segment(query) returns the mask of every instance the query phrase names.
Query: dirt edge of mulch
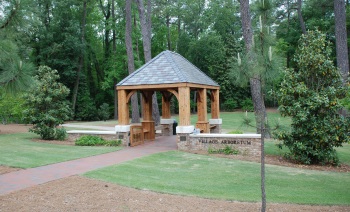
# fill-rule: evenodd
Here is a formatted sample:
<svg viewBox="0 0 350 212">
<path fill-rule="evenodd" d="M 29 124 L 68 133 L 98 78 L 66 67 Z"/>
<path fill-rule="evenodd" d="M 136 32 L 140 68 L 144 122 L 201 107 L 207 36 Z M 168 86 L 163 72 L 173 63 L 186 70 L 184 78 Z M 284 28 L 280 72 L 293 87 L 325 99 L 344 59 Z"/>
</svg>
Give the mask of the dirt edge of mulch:
<svg viewBox="0 0 350 212">
<path fill-rule="evenodd" d="M 245 202 L 224 200 L 210 199 L 193 196 L 187 196 L 168 194 L 156 192 L 140 189 L 136 189 L 84 177 L 80 176 L 73 176 L 57 180 L 11 193 L 6 195 L 0 196 L 0 204 L 2 211 L 26 211 L 30 210 L 37 211 L 260 211 L 261 206 L 261 202 Z M 331 206 L 315 205 L 306 205 L 279 203 L 271 203 L 267 202 L 267 211 L 308 211 L 312 212 L 325 211 L 349 211 L 350 207 L 338 205 Z"/>
</svg>

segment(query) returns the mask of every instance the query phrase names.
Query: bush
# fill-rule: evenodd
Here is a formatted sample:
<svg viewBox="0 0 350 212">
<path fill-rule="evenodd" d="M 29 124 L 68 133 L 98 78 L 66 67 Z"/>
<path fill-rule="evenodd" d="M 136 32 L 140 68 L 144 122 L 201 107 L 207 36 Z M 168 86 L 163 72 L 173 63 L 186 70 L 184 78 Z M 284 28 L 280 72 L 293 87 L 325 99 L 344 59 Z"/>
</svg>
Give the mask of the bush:
<svg viewBox="0 0 350 212">
<path fill-rule="evenodd" d="M 247 98 L 241 102 L 241 106 L 243 111 L 250 111 L 248 112 L 254 111 L 254 108 L 253 103 L 251 98 Z"/>
<path fill-rule="evenodd" d="M 227 99 L 223 104 L 223 109 L 226 111 L 232 111 L 237 108 L 238 108 L 238 104 L 237 101 L 231 98 Z"/>
<path fill-rule="evenodd" d="M 58 140 L 64 140 L 66 139 L 68 135 L 65 129 L 63 128 L 56 128 L 55 131 L 56 129 L 55 135 L 56 133 L 55 138 Z"/>
<path fill-rule="evenodd" d="M 110 104 L 104 103 L 103 103 L 98 110 L 99 119 L 104 121 L 108 120 L 110 116 L 109 105 Z"/>
<path fill-rule="evenodd" d="M 25 100 L 24 100 L 22 95 L 15 95 L 17 96 L 11 95 L 6 95 L 0 91 L 0 117 L 2 124 L 13 123 L 23 123 L 23 111 L 26 109 L 24 105 Z"/>
<path fill-rule="evenodd" d="M 326 36 L 318 31 L 314 31 L 302 36 L 299 42 L 298 50 L 295 56 L 295 60 L 298 66 L 298 70 L 293 70 L 289 69 L 285 71 L 285 76 L 281 84 L 281 87 L 277 95 L 280 105 L 279 109 L 282 116 L 292 116 L 291 132 L 284 131 L 277 133 L 277 136 L 290 151 L 286 156 L 301 163 L 308 164 L 328 163 L 337 164 L 339 161 L 334 147 L 342 146 L 342 143 L 350 141 L 348 134 L 349 130 L 349 119 L 340 116 L 339 112 L 342 107 L 339 103 L 339 99 L 345 96 L 346 91 L 342 84 L 339 72 L 330 58 L 331 50 L 328 42 L 326 42 Z"/>
<path fill-rule="evenodd" d="M 106 140 L 98 136 L 89 135 L 85 135 L 83 136 L 82 136 L 75 141 L 75 145 L 80 146 L 120 146 L 121 144 L 121 140 Z"/>
<path fill-rule="evenodd" d="M 69 93 L 69 89 L 61 83 L 58 82 L 59 78 L 58 72 L 46 66 L 40 66 L 37 74 L 35 77 L 36 84 L 29 91 L 24 97 L 25 101 L 25 105 L 28 109 L 24 111 L 24 119 L 35 126 L 29 130 L 41 136 L 41 138 L 46 140 L 61 139 L 65 136 L 65 129 L 57 129 L 59 124 L 63 124 L 65 120 L 68 120 L 71 114 L 71 110 L 66 99 Z"/>
<path fill-rule="evenodd" d="M 77 102 L 77 106 L 75 115 L 75 119 L 81 121 L 93 121 L 98 120 L 98 113 L 95 104 L 94 100 L 90 97 L 90 94 L 86 91 L 87 92 L 82 91 L 83 94 L 80 94 L 83 96 L 78 96 Z"/>
<path fill-rule="evenodd" d="M 208 149 L 208 153 L 211 154 L 218 154 L 233 155 L 233 154 L 235 155 L 239 154 L 239 150 L 236 149 L 229 146 L 225 146 L 225 148 L 221 149 L 214 149 L 209 147 Z"/>
</svg>

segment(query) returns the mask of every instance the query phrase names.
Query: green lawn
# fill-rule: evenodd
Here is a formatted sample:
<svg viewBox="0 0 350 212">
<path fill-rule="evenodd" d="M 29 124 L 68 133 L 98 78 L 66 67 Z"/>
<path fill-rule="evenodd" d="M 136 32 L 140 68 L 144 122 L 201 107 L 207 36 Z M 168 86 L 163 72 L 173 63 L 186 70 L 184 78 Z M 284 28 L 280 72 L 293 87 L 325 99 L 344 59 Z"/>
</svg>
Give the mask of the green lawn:
<svg viewBox="0 0 350 212">
<path fill-rule="evenodd" d="M 243 121 L 247 113 L 243 112 L 220 112 L 220 117 L 223 121 L 222 125 L 222 129 L 223 129 L 228 132 L 234 130 L 241 130 L 244 132 L 248 132 L 255 133 L 256 129 L 252 127 L 245 126 L 243 125 Z M 291 123 L 291 119 L 288 117 L 281 117 L 279 113 L 280 112 L 268 112 L 269 123 L 271 127 L 275 126 L 278 121 L 282 128 L 283 127 L 288 129 Z M 254 114 L 254 112 L 248 112 L 246 116 L 252 120 L 252 124 L 255 123 Z M 195 125 L 198 119 L 196 114 L 192 114 L 194 115 L 191 115 L 191 124 Z M 178 121 L 178 116 L 175 116 L 171 117 Z M 210 113 L 208 113 L 208 114 L 208 119 L 212 118 Z"/>
<path fill-rule="evenodd" d="M 58 145 L 35 142 L 30 141 L 33 138 L 40 138 L 36 135 L 31 133 L 20 133 L 18 134 L 0 135 L 0 165 L 4 165 L 12 167 L 26 168 L 30 168 L 66 161 L 86 157 L 105 153 L 119 150 L 122 147 L 88 147 L 74 146 Z"/>
<path fill-rule="evenodd" d="M 260 164 L 256 163 L 187 153 L 175 151 L 156 154 L 120 164 L 89 172 L 83 175 L 88 177 L 136 188 L 181 195 L 190 195 L 209 198 L 244 201 L 261 201 L 260 184 Z M 266 165 L 266 193 L 268 202 L 286 203 L 309 204 L 331 205 L 335 204 L 342 205 L 350 205 L 350 173 L 339 173 L 308 170 L 270 165 Z"/>
</svg>

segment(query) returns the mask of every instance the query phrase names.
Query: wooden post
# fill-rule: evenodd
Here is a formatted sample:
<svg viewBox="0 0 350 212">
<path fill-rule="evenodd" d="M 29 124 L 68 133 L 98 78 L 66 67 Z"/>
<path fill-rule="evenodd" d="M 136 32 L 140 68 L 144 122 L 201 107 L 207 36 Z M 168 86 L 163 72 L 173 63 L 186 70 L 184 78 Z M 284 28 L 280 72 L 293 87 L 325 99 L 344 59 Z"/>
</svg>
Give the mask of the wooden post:
<svg viewBox="0 0 350 212">
<path fill-rule="evenodd" d="M 142 96 L 143 114 L 143 120 L 146 121 L 152 121 L 152 96 L 153 92 L 149 91 L 143 91 L 142 94 L 143 94 Z"/>
<path fill-rule="evenodd" d="M 127 94 L 126 90 L 118 90 L 118 125 L 129 125 L 129 109 L 127 99 Z"/>
<path fill-rule="evenodd" d="M 219 100 L 219 89 L 214 89 L 216 90 L 211 90 L 211 109 L 212 119 L 219 119 L 220 115 Z"/>
<path fill-rule="evenodd" d="M 198 121 L 207 121 L 207 96 L 206 89 L 198 89 L 198 94 L 197 99 Z"/>
<path fill-rule="evenodd" d="M 170 102 L 172 95 L 170 92 L 162 92 L 162 119 L 170 119 L 171 117 L 170 106 Z"/>
<path fill-rule="evenodd" d="M 189 126 L 191 125 L 190 116 L 190 88 L 188 87 L 179 87 L 179 126 Z"/>
<path fill-rule="evenodd" d="M 152 99 L 153 91 L 143 91 L 142 94 L 143 114 L 142 129 L 143 127 L 144 139 L 147 140 L 154 140 L 155 138 L 155 127 L 154 122 L 152 116 Z"/>
<path fill-rule="evenodd" d="M 197 96 L 197 105 L 198 113 L 197 111 L 198 116 L 198 120 L 196 124 L 196 128 L 198 128 L 204 133 L 209 133 L 209 123 L 207 119 L 207 89 L 198 89 Z"/>
</svg>

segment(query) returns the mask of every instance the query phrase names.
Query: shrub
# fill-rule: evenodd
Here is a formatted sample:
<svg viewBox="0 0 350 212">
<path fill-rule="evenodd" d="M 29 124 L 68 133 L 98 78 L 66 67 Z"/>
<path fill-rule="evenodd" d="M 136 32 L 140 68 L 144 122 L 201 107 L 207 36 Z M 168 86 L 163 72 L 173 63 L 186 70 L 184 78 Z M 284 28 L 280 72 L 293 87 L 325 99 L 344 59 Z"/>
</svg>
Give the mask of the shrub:
<svg viewBox="0 0 350 212">
<path fill-rule="evenodd" d="M 247 98 L 241 102 L 241 106 L 243 111 L 250 111 L 248 112 L 254 111 L 254 108 L 252 100 L 253 99 Z"/>
<path fill-rule="evenodd" d="M 25 100 L 24 100 L 22 95 L 15 95 L 17 96 L 11 95 L 5 95 L 0 89 L 0 117 L 1 121 L 3 124 L 12 123 L 23 123 L 23 111 L 26 109 L 24 105 Z"/>
<path fill-rule="evenodd" d="M 85 135 L 83 136 L 82 136 L 75 141 L 75 145 L 80 146 L 120 146 L 121 144 L 121 140 L 106 140 L 98 136 L 89 135 Z"/>
<path fill-rule="evenodd" d="M 291 132 L 281 131 L 276 135 L 290 151 L 286 156 L 292 159 L 305 164 L 332 163 L 336 165 L 339 161 L 334 147 L 342 146 L 342 142 L 349 142 L 349 120 L 342 117 L 338 113 L 341 108 L 339 103 L 339 99 L 345 96 L 346 91 L 342 84 L 339 72 L 330 58 L 331 50 L 328 42 L 326 42 L 326 36 L 318 31 L 314 31 L 302 36 L 299 42 L 298 50 L 295 56 L 295 60 L 298 66 L 298 70 L 293 70 L 289 69 L 285 71 L 285 76 L 281 84 L 281 87 L 277 95 L 280 105 L 279 109 L 282 116 L 292 116 Z"/>
<path fill-rule="evenodd" d="M 76 120 L 85 121 L 91 121 L 98 120 L 98 113 L 95 104 L 94 100 L 93 100 L 88 92 L 83 90 L 81 96 L 78 96 L 77 101 L 77 106 L 75 114 L 75 118 Z"/>
<path fill-rule="evenodd" d="M 56 134 L 55 137 L 57 140 L 64 140 L 66 139 L 68 135 L 65 129 L 66 128 L 55 128 L 56 132 L 54 133 Z"/>
<path fill-rule="evenodd" d="M 233 111 L 236 107 L 237 109 L 238 105 L 237 101 L 231 98 L 227 99 L 223 104 L 223 109 L 227 111 Z"/>
<path fill-rule="evenodd" d="M 75 141 L 75 145 L 80 146 L 101 146 L 105 144 L 105 140 L 102 138 L 98 136 L 87 135 L 83 135 L 85 136 L 82 136 Z"/>
<path fill-rule="evenodd" d="M 238 150 L 227 145 L 228 146 L 224 146 L 226 147 L 222 149 L 214 149 L 210 147 L 208 149 L 208 153 L 211 154 L 221 154 L 230 155 L 234 154 L 235 155 L 239 153 L 239 150 Z"/>
<path fill-rule="evenodd" d="M 69 93 L 69 89 L 61 83 L 58 82 L 59 78 L 58 72 L 46 66 L 40 66 L 35 77 L 36 84 L 29 91 L 24 97 L 25 101 L 25 105 L 28 109 L 24 111 L 24 119 L 35 126 L 29 130 L 41 136 L 41 138 L 46 140 L 61 139 L 64 137 L 65 131 L 64 129 L 57 129 L 59 124 L 63 124 L 65 120 L 68 120 L 71 114 L 71 110 L 66 99 Z"/>
<path fill-rule="evenodd" d="M 109 106 L 109 104 L 105 103 L 103 103 L 98 110 L 98 114 L 100 119 L 101 120 L 105 121 L 109 119 L 110 115 Z"/>
</svg>

